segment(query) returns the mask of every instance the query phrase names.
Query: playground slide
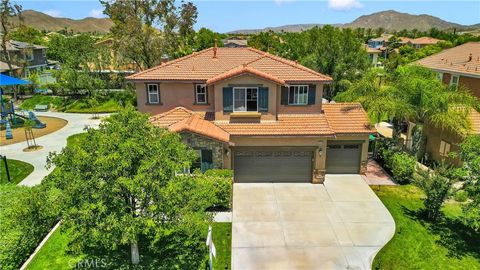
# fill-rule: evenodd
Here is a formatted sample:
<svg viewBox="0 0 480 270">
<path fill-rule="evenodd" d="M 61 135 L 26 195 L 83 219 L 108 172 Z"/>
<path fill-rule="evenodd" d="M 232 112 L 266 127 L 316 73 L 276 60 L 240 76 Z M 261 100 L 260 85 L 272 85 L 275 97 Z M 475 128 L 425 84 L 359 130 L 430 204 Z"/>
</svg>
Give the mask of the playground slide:
<svg viewBox="0 0 480 270">
<path fill-rule="evenodd" d="M 31 120 L 35 122 L 35 124 L 33 128 L 38 129 L 45 128 L 46 126 L 46 124 L 40 121 L 36 115 L 33 112 L 29 111 L 28 112 L 28 117 L 27 117 L 24 115 L 15 113 L 15 116 L 19 117 L 23 119 L 26 119 Z"/>
</svg>

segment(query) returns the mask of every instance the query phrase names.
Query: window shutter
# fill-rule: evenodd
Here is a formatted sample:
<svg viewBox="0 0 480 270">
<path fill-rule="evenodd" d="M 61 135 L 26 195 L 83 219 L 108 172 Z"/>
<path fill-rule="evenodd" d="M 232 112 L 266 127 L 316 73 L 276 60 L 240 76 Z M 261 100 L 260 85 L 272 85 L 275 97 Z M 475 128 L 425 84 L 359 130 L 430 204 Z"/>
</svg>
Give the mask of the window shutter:
<svg viewBox="0 0 480 270">
<path fill-rule="evenodd" d="M 282 86 L 281 89 L 281 105 L 288 105 L 288 87 Z"/>
<path fill-rule="evenodd" d="M 201 168 L 202 172 L 204 172 L 210 169 L 213 169 L 213 155 L 212 150 L 202 149 L 201 152 Z"/>
<path fill-rule="evenodd" d="M 308 104 L 311 105 L 315 104 L 316 94 L 316 85 L 309 85 L 308 96 Z"/>
<path fill-rule="evenodd" d="M 259 91 L 258 98 L 258 111 L 261 112 L 268 112 L 268 87 L 259 87 L 258 90 Z"/>
<path fill-rule="evenodd" d="M 231 87 L 224 87 L 223 90 L 223 111 L 226 112 L 233 112 L 233 88 Z"/>
</svg>

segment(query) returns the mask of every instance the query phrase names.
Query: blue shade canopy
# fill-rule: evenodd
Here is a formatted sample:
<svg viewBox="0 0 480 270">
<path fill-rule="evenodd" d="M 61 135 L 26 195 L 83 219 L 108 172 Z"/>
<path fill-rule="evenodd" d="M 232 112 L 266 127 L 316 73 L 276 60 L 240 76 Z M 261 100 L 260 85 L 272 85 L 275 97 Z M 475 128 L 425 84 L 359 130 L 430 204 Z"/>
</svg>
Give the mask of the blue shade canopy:
<svg viewBox="0 0 480 270">
<path fill-rule="evenodd" d="M 21 85 L 30 84 L 30 82 L 28 81 L 19 79 L 2 74 L 0 74 L 0 86 L 4 86 Z"/>
</svg>

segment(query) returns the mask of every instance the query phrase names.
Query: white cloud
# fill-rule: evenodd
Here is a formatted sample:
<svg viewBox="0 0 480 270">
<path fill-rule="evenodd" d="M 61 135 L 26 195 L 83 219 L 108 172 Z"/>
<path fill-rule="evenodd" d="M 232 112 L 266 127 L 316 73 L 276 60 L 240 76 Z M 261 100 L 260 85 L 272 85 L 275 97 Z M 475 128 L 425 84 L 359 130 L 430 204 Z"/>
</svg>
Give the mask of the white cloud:
<svg viewBox="0 0 480 270">
<path fill-rule="evenodd" d="M 329 0 L 329 8 L 340 11 L 347 11 L 356 8 L 361 8 L 364 6 L 358 1 L 360 0 Z"/>
<path fill-rule="evenodd" d="M 294 1 L 292 0 L 275 0 L 273 1 L 277 4 L 276 5 L 280 6 L 284 4 L 285 3 Z"/>
<path fill-rule="evenodd" d="M 55 10 L 51 9 L 53 10 L 46 10 L 42 12 L 50 16 L 54 17 L 58 17 L 62 14 L 61 13 L 59 10 Z"/>
<path fill-rule="evenodd" d="M 92 9 L 89 13 L 89 17 L 99 18 L 104 17 L 103 10 L 99 9 Z"/>
</svg>

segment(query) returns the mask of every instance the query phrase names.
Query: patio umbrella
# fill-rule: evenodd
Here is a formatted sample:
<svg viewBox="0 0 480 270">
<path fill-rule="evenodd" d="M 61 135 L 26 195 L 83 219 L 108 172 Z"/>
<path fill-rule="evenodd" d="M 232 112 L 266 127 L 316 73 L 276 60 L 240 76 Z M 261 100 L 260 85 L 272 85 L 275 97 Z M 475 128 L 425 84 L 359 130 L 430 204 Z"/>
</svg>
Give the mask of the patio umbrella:
<svg viewBox="0 0 480 270">
<path fill-rule="evenodd" d="M 26 80 L 23 80 L 5 75 L 4 74 L 0 74 L 0 86 L 6 86 L 21 85 L 30 84 L 30 82 Z"/>
</svg>

